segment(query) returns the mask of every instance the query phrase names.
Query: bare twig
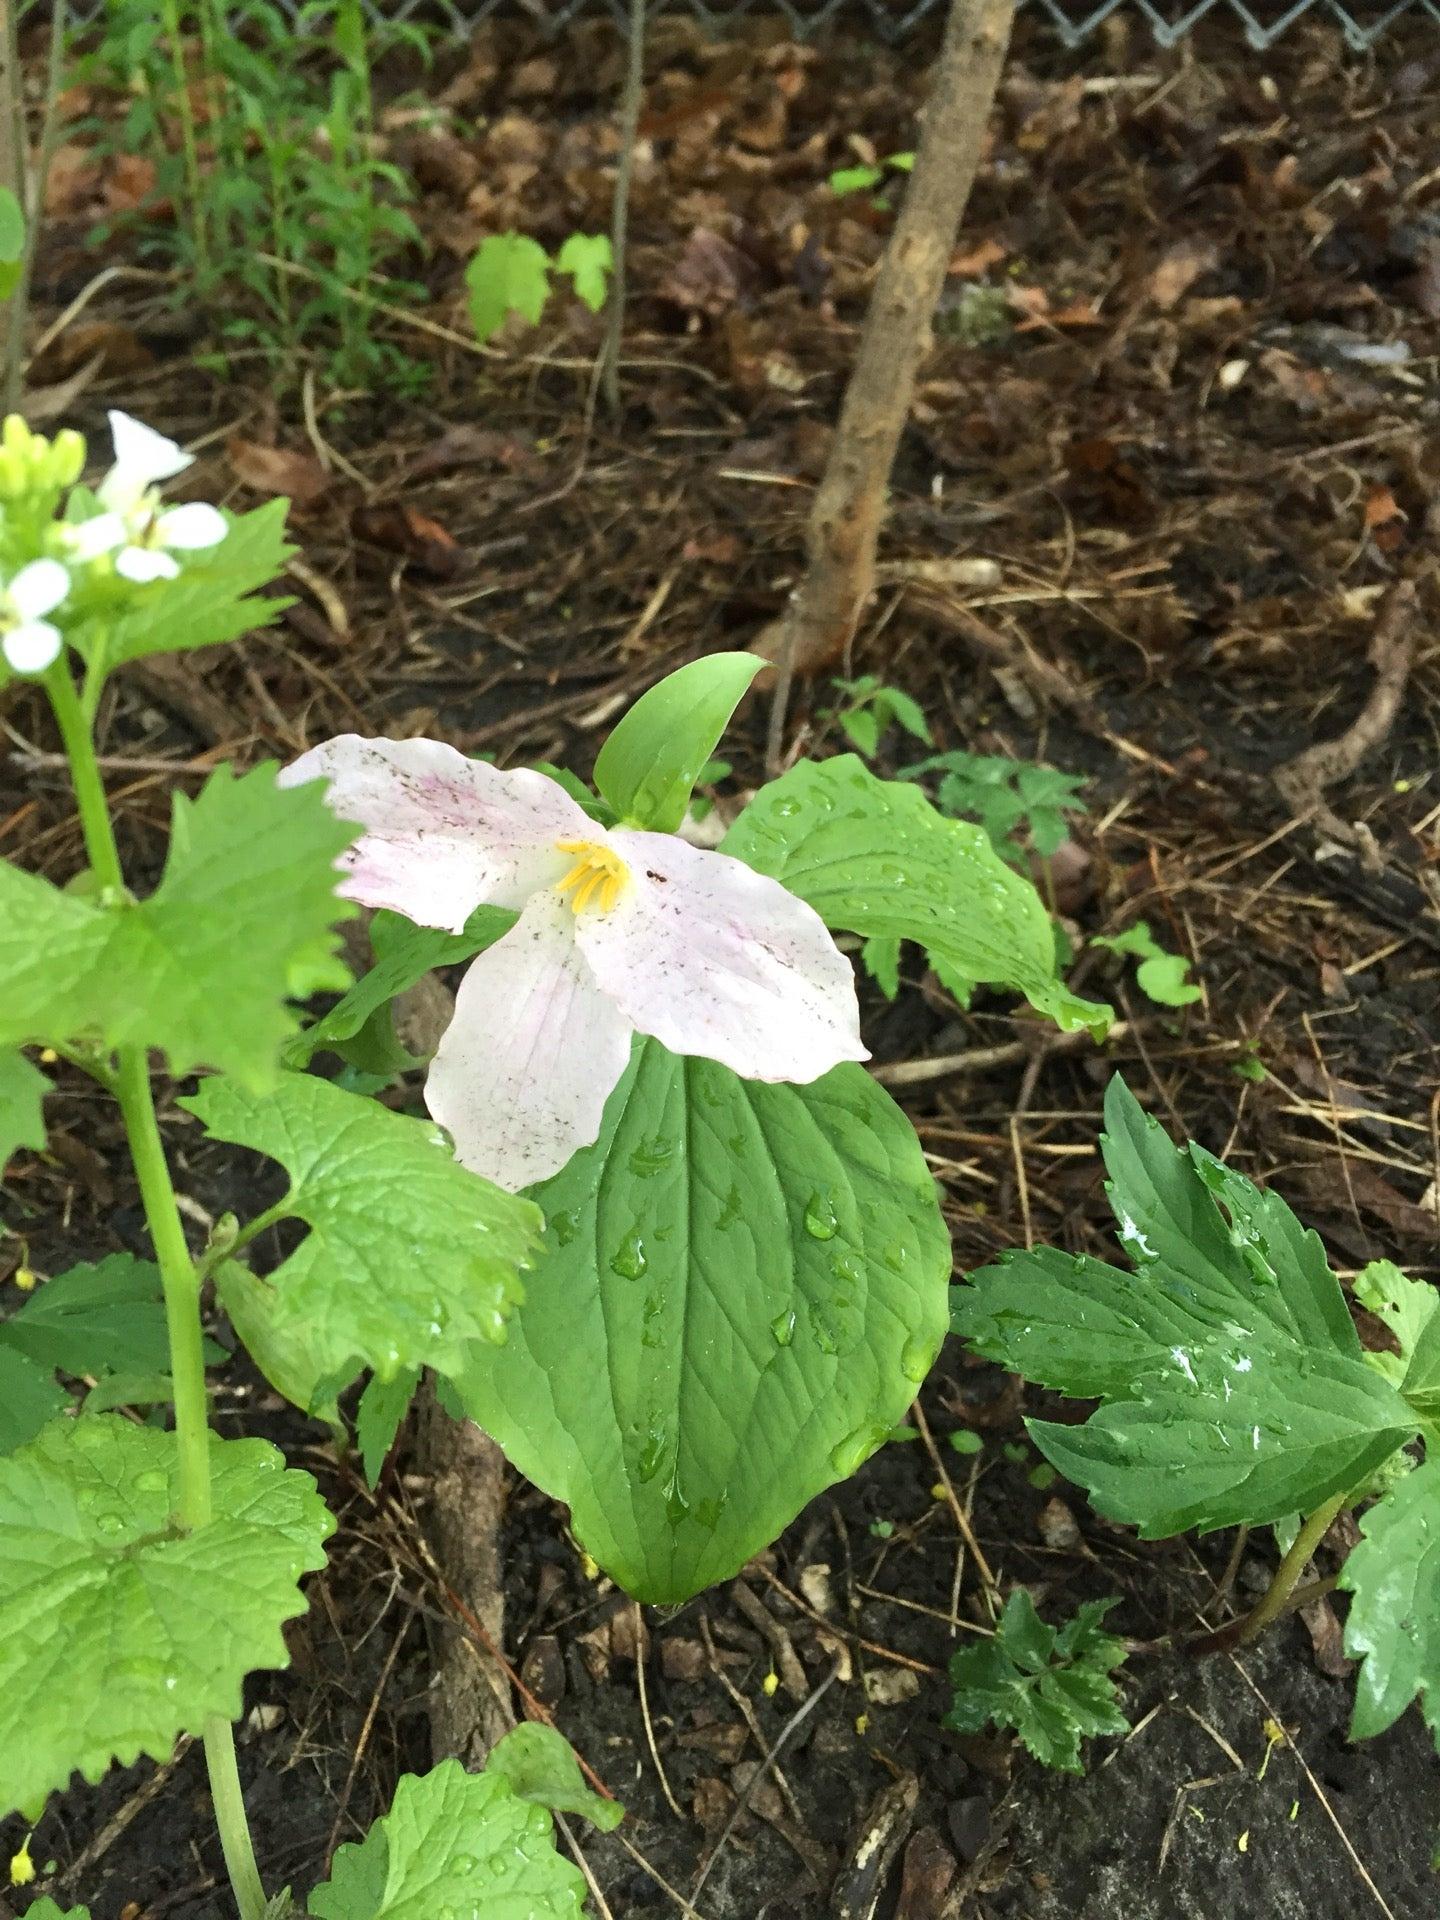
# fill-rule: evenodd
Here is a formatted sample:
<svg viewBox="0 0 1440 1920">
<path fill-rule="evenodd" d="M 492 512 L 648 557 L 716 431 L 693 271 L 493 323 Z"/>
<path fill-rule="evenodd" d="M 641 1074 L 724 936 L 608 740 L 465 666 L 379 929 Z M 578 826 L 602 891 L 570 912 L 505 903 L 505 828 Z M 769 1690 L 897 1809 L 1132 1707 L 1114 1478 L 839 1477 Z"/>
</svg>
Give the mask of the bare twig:
<svg viewBox="0 0 1440 1920">
<path fill-rule="evenodd" d="M 4 412 L 11 413 L 19 410 L 24 357 L 24 344 L 29 315 L 29 296 L 51 162 L 58 140 L 60 121 L 58 108 L 67 25 L 66 0 L 53 0 L 41 138 L 33 172 L 27 170 L 22 89 L 18 61 L 10 77 L 14 95 L 11 105 L 19 117 L 14 132 L 16 166 L 20 182 L 17 192 L 25 217 L 25 232 L 18 278 L 10 296 L 4 375 Z M 14 40 L 13 10 L 19 0 L 0 0 L 6 9 L 6 30 Z"/>
<path fill-rule="evenodd" d="M 807 674 L 839 658 L 852 639 L 875 580 L 875 557 L 889 479 L 959 224 L 975 175 L 1010 32 L 1013 0 L 953 0 L 923 122 L 913 174 L 880 268 L 829 461 L 813 503 L 807 536 L 808 566 L 790 607 L 763 649 L 792 672 Z"/>
<path fill-rule="evenodd" d="M 1338 738 L 1311 746 L 1276 771 L 1273 778 L 1283 798 L 1301 818 L 1314 818 L 1331 836 L 1348 845 L 1354 843 L 1358 835 L 1331 811 L 1324 798 L 1326 789 L 1353 775 L 1365 759 L 1387 739 L 1401 706 L 1414 658 L 1416 637 L 1414 616 L 1416 592 L 1413 582 L 1401 581 L 1391 589 L 1378 615 L 1369 650 L 1376 677 L 1363 708 L 1349 728 Z"/>
</svg>

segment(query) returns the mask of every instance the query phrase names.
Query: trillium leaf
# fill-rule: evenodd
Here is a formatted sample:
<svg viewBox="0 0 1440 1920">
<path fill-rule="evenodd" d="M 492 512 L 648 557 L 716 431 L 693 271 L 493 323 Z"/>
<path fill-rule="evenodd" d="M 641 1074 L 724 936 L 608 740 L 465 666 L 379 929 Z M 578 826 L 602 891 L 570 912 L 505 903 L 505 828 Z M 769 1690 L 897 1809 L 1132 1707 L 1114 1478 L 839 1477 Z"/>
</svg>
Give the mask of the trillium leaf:
<svg viewBox="0 0 1440 1920">
<path fill-rule="evenodd" d="M 4 1171 L 11 1157 L 19 1149 L 43 1150 L 46 1140 L 43 1107 L 44 1098 L 51 1090 L 51 1083 L 24 1054 L 13 1048 L 0 1049 L 0 1176 Z"/>
<path fill-rule="evenodd" d="M 76 630 L 77 649 L 89 659 L 103 648 L 103 663 L 107 670 L 131 660 L 229 642 L 274 621 L 290 600 L 262 597 L 260 591 L 280 575 L 296 549 L 285 540 L 286 499 L 274 499 L 248 514 L 231 518 L 227 537 L 214 548 L 188 556 L 179 577 L 129 591 L 119 615 L 94 624 L 82 623 Z"/>
<path fill-rule="evenodd" d="M 729 1575 L 780 1532 L 812 1495 L 854 1471 L 903 1417 L 943 1338 L 950 1244 L 913 1127 L 864 1070 L 847 1062 L 808 1086 L 748 1082 L 707 1060 L 678 1058 L 643 1040 L 607 1104 L 599 1139 L 535 1192 L 548 1220 L 544 1250 L 504 1348 L 475 1348 L 455 1387 L 466 1409 L 531 1479 L 568 1504 L 585 1547 L 628 1590 L 647 1601 L 676 1602 Z"/>
<path fill-rule="evenodd" d="M 465 270 L 471 320 L 481 345 L 489 341 L 501 328 L 512 313 L 518 313 L 533 324 L 540 320 L 549 295 L 550 260 L 544 248 L 530 237 L 514 232 L 486 237 Z"/>
<path fill-rule="evenodd" d="M 649 689 L 625 714 L 601 749 L 593 769 L 597 789 L 623 820 L 650 831 L 675 832 L 683 821 L 696 782 L 724 732 L 735 709 L 763 662 L 753 654 L 731 652 L 711 655 L 682 667 Z"/>
<path fill-rule="evenodd" d="M 189 1535 L 173 1526 L 177 1458 L 175 1437 L 109 1414 L 54 1422 L 31 1444 L 0 1462 L 0 1807 L 36 1817 L 48 1794 L 65 1787 L 75 1770 L 93 1785 L 113 1761 L 130 1764 L 142 1754 L 163 1762 L 180 1733 L 200 1734 L 208 1714 L 238 1718 L 246 1673 L 289 1664 L 281 1627 L 305 1607 L 297 1577 L 324 1564 L 323 1544 L 334 1524 L 308 1475 L 285 1469 L 280 1453 L 263 1441 L 210 1439 L 214 1519 Z"/>
<path fill-rule="evenodd" d="M 336 897 L 334 861 L 354 834 L 334 818 L 316 788 L 278 789 L 272 765 L 237 777 L 227 767 L 217 770 L 194 801 L 176 795 L 171 846 L 161 882 L 152 897 L 136 904 L 96 905 L 8 865 L 0 865 L 0 1047 L 37 1039 L 59 1044 L 94 1036 L 110 1046 L 136 1042 L 162 1049 L 176 1075 L 209 1064 L 260 1088 L 274 1081 L 280 1047 L 297 1023 L 286 1002 L 349 983 L 332 928 L 355 909 Z"/>
<path fill-rule="evenodd" d="M 337 1849 L 330 1879 L 310 1895 L 307 1905 L 315 1920 L 433 1920 L 444 1912 L 483 1915 L 485 1920 L 580 1920 L 586 1888 L 582 1874 L 555 1851 L 551 1819 L 544 1808 L 518 1796 L 506 1778 L 490 1769 L 470 1775 L 452 1758 L 425 1775 L 401 1778 L 390 1811 L 373 1825 L 363 1841 Z"/>
<path fill-rule="evenodd" d="M 470 1342 L 504 1339 L 506 1319 L 523 1292 L 518 1276 L 537 1246 L 541 1218 L 535 1206 L 457 1165 L 438 1127 L 403 1116 L 312 1076 L 287 1075 L 272 1092 L 258 1096 L 222 1078 L 208 1080 L 184 1105 L 201 1119 L 210 1135 L 267 1154 L 285 1166 L 292 1183 L 282 1212 L 309 1225 L 312 1232 L 277 1270 L 258 1283 L 273 1298 L 269 1333 L 282 1352 L 291 1340 L 335 1386 L 369 1365 L 384 1381 L 419 1365 L 454 1375 L 465 1363 Z"/>
<path fill-rule="evenodd" d="M 1440 1744 L 1440 1459 L 1431 1458 L 1399 1480 L 1361 1517 L 1361 1543 L 1351 1551 L 1339 1575 L 1339 1585 L 1353 1594 L 1344 1635 L 1346 1654 L 1360 1660 L 1351 1735 L 1356 1740 L 1383 1732 L 1418 1695 L 1427 1722 Z"/>
<path fill-rule="evenodd" d="M 506 1779 L 517 1796 L 552 1811 L 573 1812 L 586 1818 L 601 1832 L 613 1831 L 624 1819 L 624 1808 L 616 1801 L 603 1796 L 586 1786 L 576 1755 L 566 1740 L 555 1729 L 540 1722 L 524 1722 L 502 1737 L 487 1759 L 486 1771 Z"/>
<path fill-rule="evenodd" d="M 964 1647 L 950 1658 L 950 1675 L 954 1688 L 953 1703 L 942 1724 L 962 1732 L 978 1732 L 990 1724 L 1013 1729 L 1033 1756 L 1046 1766 L 1081 1774 L 1081 1740 L 1088 1737 L 1129 1731 L 1110 1672 L 1125 1659 L 1124 1642 L 1104 1632 L 1099 1624 L 1116 1601 L 1087 1602 L 1059 1631 L 1041 1622 L 1029 1593 L 1021 1587 L 1010 1596 L 993 1637 Z"/>
<path fill-rule="evenodd" d="M 317 1051 L 340 1051 L 381 1015 L 393 1000 L 438 967 L 459 964 L 485 950 L 513 926 L 518 915 L 505 909 L 483 906 L 473 911 L 460 935 L 420 926 L 384 909 L 374 915 L 370 929 L 376 964 L 341 997 L 325 1016 L 296 1035 L 285 1047 L 285 1060 L 290 1066 L 305 1067 Z"/>
<path fill-rule="evenodd" d="M 999 859 L 982 828 L 942 816 L 916 785 L 880 780 L 853 754 L 803 763 L 761 790 L 732 826 L 722 849 L 777 879 L 812 906 L 829 926 L 871 938 L 914 939 L 966 981 L 1013 987 L 1068 1032 L 1083 1026 L 1102 1038 L 1111 1019 L 1110 1009 L 1074 997 L 1056 976 L 1054 937 L 1048 914 L 1034 886 Z"/>
<path fill-rule="evenodd" d="M 1121 1242 L 1137 1265 L 1134 1273 L 1048 1248 L 1015 1254 L 976 1274 L 952 1295 L 952 1327 L 979 1352 L 1031 1380 L 1075 1397 L 1101 1397 L 1102 1405 L 1083 1426 L 1032 1422 L 1031 1433 L 1052 1463 L 1089 1491 L 1099 1509 L 1155 1538 L 1188 1529 L 1275 1521 L 1358 1485 L 1416 1432 L 1416 1413 L 1367 1360 L 1321 1245 L 1274 1191 L 1263 1191 L 1198 1147 L 1176 1148 L 1117 1077 L 1107 1091 L 1102 1145 Z"/>
</svg>

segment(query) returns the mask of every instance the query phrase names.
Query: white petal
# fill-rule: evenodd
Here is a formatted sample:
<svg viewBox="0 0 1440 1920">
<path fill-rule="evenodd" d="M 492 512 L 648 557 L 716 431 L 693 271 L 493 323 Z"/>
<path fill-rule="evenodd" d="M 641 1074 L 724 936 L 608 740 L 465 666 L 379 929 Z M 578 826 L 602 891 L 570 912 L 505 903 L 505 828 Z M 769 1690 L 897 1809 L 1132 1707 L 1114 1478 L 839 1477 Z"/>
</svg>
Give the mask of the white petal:
<svg viewBox="0 0 1440 1920">
<path fill-rule="evenodd" d="M 64 528 L 64 539 L 73 553 L 82 560 L 89 561 L 111 552 L 125 543 L 128 537 L 128 529 L 123 516 L 118 513 L 107 512 Z"/>
<path fill-rule="evenodd" d="M 632 1037 L 631 1024 L 595 984 L 575 942 L 576 916 L 555 889 L 545 888 L 532 898 L 513 929 L 472 963 L 459 988 L 454 1017 L 431 1066 L 424 1095 L 430 1112 L 453 1136 L 460 1163 L 514 1192 L 550 1177 L 598 1136 L 605 1102 L 628 1063 Z"/>
<path fill-rule="evenodd" d="M 148 584 L 158 580 L 167 580 L 177 577 L 180 569 L 177 562 L 168 554 L 158 550 L 128 545 L 121 550 L 114 563 L 117 574 L 135 584 Z"/>
<path fill-rule="evenodd" d="M 609 914 L 590 908 L 576 915 L 576 938 L 598 981 L 636 1027 L 676 1053 L 713 1058 L 748 1079 L 808 1083 L 840 1062 L 869 1057 L 860 1040 L 853 971 L 816 912 L 785 889 L 730 856 L 690 847 L 674 836 L 616 828 L 607 840 L 631 865 L 631 883 Z"/>
<path fill-rule="evenodd" d="M 320 778 L 330 781 L 326 802 L 341 819 L 358 823 L 367 831 L 343 859 L 351 875 L 338 891 L 371 906 L 392 908 L 419 924 L 459 932 L 472 910 L 483 903 L 519 909 L 539 887 L 552 886 L 573 863 L 573 857 L 556 851 L 558 840 L 599 837 L 600 832 L 577 804 L 550 779 L 530 771 L 505 772 L 467 758 L 443 742 L 366 739 L 353 734 L 338 737 L 305 754 L 280 775 L 282 786 Z"/>
<path fill-rule="evenodd" d="M 179 473 L 193 464 L 193 457 L 153 429 L 117 409 L 108 413 L 114 448 L 114 464 L 98 489 L 98 498 L 105 507 L 123 511 L 137 503 L 149 487 Z"/>
<path fill-rule="evenodd" d="M 229 528 L 223 516 L 213 505 L 194 501 L 171 509 L 159 515 L 156 528 L 156 538 L 162 547 L 181 551 L 200 550 L 215 546 L 225 539 Z"/>
<path fill-rule="evenodd" d="M 70 587 L 70 576 L 61 564 L 51 559 L 39 559 L 23 567 L 10 582 L 7 597 L 12 607 L 26 620 L 36 619 L 54 610 L 65 599 Z"/>
<path fill-rule="evenodd" d="M 18 673 L 39 673 L 45 671 L 59 655 L 63 644 L 60 632 L 48 622 L 36 620 L 9 629 L 0 640 L 0 646 L 11 669 Z"/>
</svg>

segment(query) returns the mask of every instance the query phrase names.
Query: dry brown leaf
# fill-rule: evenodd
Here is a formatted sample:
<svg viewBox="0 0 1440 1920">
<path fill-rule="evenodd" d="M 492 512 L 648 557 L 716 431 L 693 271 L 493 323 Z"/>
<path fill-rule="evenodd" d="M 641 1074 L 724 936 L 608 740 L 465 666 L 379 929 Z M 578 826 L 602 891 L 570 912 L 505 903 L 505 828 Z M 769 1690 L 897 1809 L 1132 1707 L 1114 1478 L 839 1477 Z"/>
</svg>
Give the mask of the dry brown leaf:
<svg viewBox="0 0 1440 1920">
<path fill-rule="evenodd" d="M 265 445 L 235 435 L 226 442 L 227 457 L 235 477 L 246 487 L 265 496 L 287 496 L 298 509 L 315 503 L 330 489 L 332 479 L 313 454 Z"/>
<path fill-rule="evenodd" d="M 1216 264 L 1217 252 L 1214 244 L 1191 237 L 1186 237 L 1174 243 L 1163 255 L 1148 277 L 1146 284 L 1146 293 L 1150 301 L 1163 310 L 1171 309 L 1199 278 Z"/>
<path fill-rule="evenodd" d="M 399 502 L 358 507 L 351 516 L 351 527 L 356 537 L 370 544 L 401 556 L 423 572 L 439 579 L 453 578 L 466 564 L 465 552 L 443 526 L 417 509 Z"/>
<path fill-rule="evenodd" d="M 737 248 L 710 229 L 699 227 L 693 229 L 681 254 L 664 277 L 659 289 L 661 296 L 685 310 L 719 316 L 735 306 L 751 277 L 750 264 Z"/>
</svg>

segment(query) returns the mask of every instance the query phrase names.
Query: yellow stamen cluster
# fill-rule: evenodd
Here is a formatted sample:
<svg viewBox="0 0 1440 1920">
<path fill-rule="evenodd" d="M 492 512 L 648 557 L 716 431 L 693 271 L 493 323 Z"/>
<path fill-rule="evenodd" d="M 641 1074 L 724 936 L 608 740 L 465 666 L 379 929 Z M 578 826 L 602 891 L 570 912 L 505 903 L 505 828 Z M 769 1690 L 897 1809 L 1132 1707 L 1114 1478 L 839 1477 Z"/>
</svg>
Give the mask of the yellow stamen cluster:
<svg viewBox="0 0 1440 1920">
<path fill-rule="evenodd" d="M 609 913 L 619 901 L 629 881 L 629 869 L 617 853 L 602 843 L 584 840 L 564 840 L 556 843 L 559 852 L 576 856 L 575 864 L 557 884 L 562 895 L 574 891 L 569 904 L 577 915 L 594 904 L 603 913 Z"/>
</svg>

